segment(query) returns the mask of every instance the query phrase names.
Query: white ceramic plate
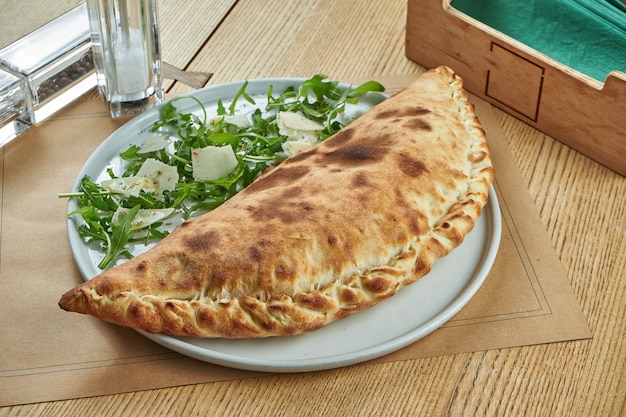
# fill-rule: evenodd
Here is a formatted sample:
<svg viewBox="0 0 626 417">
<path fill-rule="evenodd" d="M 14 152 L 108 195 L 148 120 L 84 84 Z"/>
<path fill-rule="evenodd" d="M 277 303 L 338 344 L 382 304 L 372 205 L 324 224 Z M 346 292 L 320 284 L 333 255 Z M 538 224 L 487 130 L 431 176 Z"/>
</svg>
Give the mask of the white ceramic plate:
<svg viewBox="0 0 626 417">
<path fill-rule="evenodd" d="M 373 359 L 400 349 L 422 338 L 446 323 L 472 298 L 487 277 L 495 259 L 501 236 L 501 216 L 496 194 L 491 188 L 489 201 L 471 233 L 467 235 L 463 243 L 445 258 L 439 260 L 428 275 L 412 285 L 402 289 L 393 297 L 372 308 L 353 315 L 314 332 L 293 337 L 276 337 L 265 339 L 245 339 L 241 340 L 185 338 L 139 332 L 153 341 L 176 352 L 207 362 L 240 369 L 274 372 L 294 372 L 313 371 L 341 367 Z M 138 116 L 117 130 L 99 146 L 85 164 L 74 184 L 75 191 L 83 176 L 88 174 L 93 179 L 101 178 L 109 166 L 120 171 L 122 162 L 118 154 L 132 144 L 140 144 L 150 135 L 149 131 L 155 121 L 159 119 L 159 106 Z M 76 218 L 68 220 L 68 232 L 71 248 L 81 274 L 87 281 L 99 273 L 97 266 L 103 256 L 101 252 L 87 245 L 78 234 Z M 198 90 L 191 94 L 201 101 L 209 113 L 214 112 L 219 98 L 226 104 L 241 89 L 241 81 Z M 277 94 L 290 85 L 299 85 L 303 79 L 281 79 L 250 80 L 246 91 L 257 99 L 257 106 L 262 104 L 263 96 L 271 84 Z M 349 114 L 362 113 L 385 98 L 379 94 L 371 94 L 360 106 L 349 109 Z M 177 107 L 182 111 L 195 111 L 200 109 L 192 99 L 177 102 Z M 69 201 L 68 213 L 77 208 L 75 201 Z M 135 254 L 145 251 L 145 246 L 133 248 Z"/>
</svg>

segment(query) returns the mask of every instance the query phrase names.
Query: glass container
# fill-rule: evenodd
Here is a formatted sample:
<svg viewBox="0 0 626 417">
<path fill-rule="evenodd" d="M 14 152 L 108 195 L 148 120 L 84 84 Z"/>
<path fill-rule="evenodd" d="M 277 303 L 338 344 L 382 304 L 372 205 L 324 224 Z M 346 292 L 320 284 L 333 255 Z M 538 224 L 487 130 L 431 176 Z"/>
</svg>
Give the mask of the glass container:
<svg viewBox="0 0 626 417">
<path fill-rule="evenodd" d="M 28 119 L 27 92 L 26 86 L 23 80 L 5 71 L 0 70 L 0 146 L 3 146 L 12 140 L 30 127 L 30 124 L 24 121 Z"/>
<path fill-rule="evenodd" d="M 28 92 L 27 97 L 28 112 L 24 121 L 28 123 L 39 123 L 95 86 L 96 80 L 91 49 L 91 41 L 86 6 L 82 4 L 63 15 L 4 48 L 0 52 L 0 68 L 23 80 Z"/>
<path fill-rule="evenodd" d="M 160 44 L 156 4 L 156 0 L 87 0 L 88 11 L 93 45 L 94 62 L 97 76 L 97 83 L 100 94 L 107 103 L 111 117 L 117 117 L 142 112 L 153 105 L 162 101 L 164 96 L 162 84 Z"/>
</svg>

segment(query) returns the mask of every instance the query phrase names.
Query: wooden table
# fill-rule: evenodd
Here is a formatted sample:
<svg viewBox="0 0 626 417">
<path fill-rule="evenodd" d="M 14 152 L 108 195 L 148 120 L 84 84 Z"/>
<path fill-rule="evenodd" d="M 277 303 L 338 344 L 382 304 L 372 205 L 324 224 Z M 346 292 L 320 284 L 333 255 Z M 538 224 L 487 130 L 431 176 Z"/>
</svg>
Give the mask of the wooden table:
<svg viewBox="0 0 626 417">
<path fill-rule="evenodd" d="M 518 190 L 531 195 L 594 335 L 592 339 L 352 367 L 313 373 L 265 376 L 249 379 L 186 386 L 83 399 L 0 408 L 0 416 L 129 416 L 186 415 L 365 416 L 391 415 L 458 416 L 626 416 L 626 197 L 626 179 L 501 111 L 494 108 L 527 189 Z M 159 2 L 164 61 L 184 70 L 214 73 L 208 84 L 247 78 L 291 76 L 306 77 L 321 72 L 336 80 L 419 73 L 426 70 L 405 57 L 406 2 L 402 0 L 296 0 L 292 1 L 260 0 L 173 0 Z M 32 29 L 79 2 L 33 2 L 34 14 L 24 15 L 24 2 L 9 1 L 0 16 L 0 47 L 28 32 L 28 25 L 10 25 L 19 15 Z M 167 81 L 168 93 L 178 94 L 192 89 L 182 83 Z"/>
</svg>

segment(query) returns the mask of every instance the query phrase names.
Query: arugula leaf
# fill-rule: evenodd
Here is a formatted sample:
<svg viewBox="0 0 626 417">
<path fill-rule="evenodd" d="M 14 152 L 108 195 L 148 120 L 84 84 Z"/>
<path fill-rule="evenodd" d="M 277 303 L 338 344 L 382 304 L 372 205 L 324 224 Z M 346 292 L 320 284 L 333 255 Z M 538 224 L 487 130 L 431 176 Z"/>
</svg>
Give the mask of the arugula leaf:
<svg viewBox="0 0 626 417">
<path fill-rule="evenodd" d="M 360 85 L 354 89 L 349 93 L 350 97 L 354 97 L 359 96 L 365 94 L 369 92 L 385 92 L 385 87 L 381 84 L 375 81 L 369 81 Z"/>
<path fill-rule="evenodd" d="M 132 224 L 136 217 L 141 206 L 137 205 L 126 213 L 119 216 L 118 223 L 110 222 L 111 234 L 105 234 L 107 239 L 105 256 L 99 264 L 98 266 L 100 269 L 104 269 L 114 262 L 119 256 L 124 255 L 130 259 L 132 255 L 126 247 L 132 236 Z"/>
<path fill-rule="evenodd" d="M 121 256 L 133 257 L 127 247 L 130 242 L 148 242 L 152 239 L 162 239 L 168 232 L 159 229 L 161 221 L 138 231 L 131 228 L 139 209 L 175 208 L 185 219 L 195 214 L 216 208 L 255 180 L 264 172 L 281 163 L 287 157 L 282 148 L 287 138 L 281 134 L 275 116 L 279 111 L 298 112 L 324 126 L 318 141 L 323 141 L 345 126 L 338 116 L 345 112 L 346 104 L 356 104 L 365 93 L 384 91 L 384 87 L 374 80 L 344 90 L 337 81 L 328 81 L 325 75 L 317 74 L 297 87 L 288 87 L 278 94 L 274 94 L 274 86 L 269 86 L 265 109 L 256 108 L 248 115 L 250 126 L 242 127 L 229 122 L 225 117 L 234 115 L 241 99 L 255 106 L 255 101 L 246 91 L 249 82 L 243 82 L 227 109 L 220 98 L 217 102 L 217 118 L 209 121 L 206 109 L 200 100 L 193 96 L 177 97 L 164 104 L 160 111 L 160 118 L 153 124 L 152 131 L 159 131 L 173 138 L 170 148 L 149 152 L 141 152 L 141 147 L 133 144 L 119 154 L 126 165 L 119 177 L 135 176 L 147 158 L 154 158 L 177 168 L 179 180 L 174 189 L 157 198 L 154 193 L 141 191 L 137 197 L 112 193 L 86 176 L 81 180 L 78 192 L 62 194 L 58 197 L 75 198 L 79 208 L 67 216 L 81 215 L 83 221 L 78 230 L 86 242 L 101 244 L 106 254 L 98 268 L 105 269 Z M 238 160 L 237 166 L 232 173 L 220 179 L 209 181 L 197 181 L 193 176 L 191 150 L 209 146 L 231 146 Z M 195 100 L 201 114 L 181 112 L 176 106 L 181 100 Z M 118 223 L 113 223 L 113 216 L 118 207 L 128 210 L 126 215 L 120 216 Z M 112 168 L 107 168 L 109 177 L 117 178 Z"/>
<path fill-rule="evenodd" d="M 246 89 L 249 81 L 245 81 L 238 92 L 236 94 L 230 106 L 229 107 L 229 114 L 234 116 L 235 112 L 237 103 L 239 98 L 242 96 L 251 104 L 254 105 L 256 104 L 254 100 L 246 93 Z"/>
</svg>

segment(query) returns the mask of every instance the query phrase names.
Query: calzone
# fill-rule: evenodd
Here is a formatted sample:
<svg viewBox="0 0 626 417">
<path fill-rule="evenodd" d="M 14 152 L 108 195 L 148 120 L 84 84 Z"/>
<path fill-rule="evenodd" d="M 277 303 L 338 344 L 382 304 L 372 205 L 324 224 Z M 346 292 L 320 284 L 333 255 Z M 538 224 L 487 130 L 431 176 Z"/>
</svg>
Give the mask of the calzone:
<svg viewBox="0 0 626 417">
<path fill-rule="evenodd" d="M 487 201 L 494 172 L 485 136 L 459 76 L 445 66 L 423 73 L 412 85 L 373 108 L 331 138 L 288 159 L 215 210 L 186 221 L 149 251 L 110 269 L 64 294 L 58 304 L 65 310 L 89 314 L 105 321 L 157 333 L 208 338 L 256 338 L 294 335 L 315 330 L 385 300 L 429 272 L 435 261 L 459 246 L 473 227 Z"/>
</svg>

